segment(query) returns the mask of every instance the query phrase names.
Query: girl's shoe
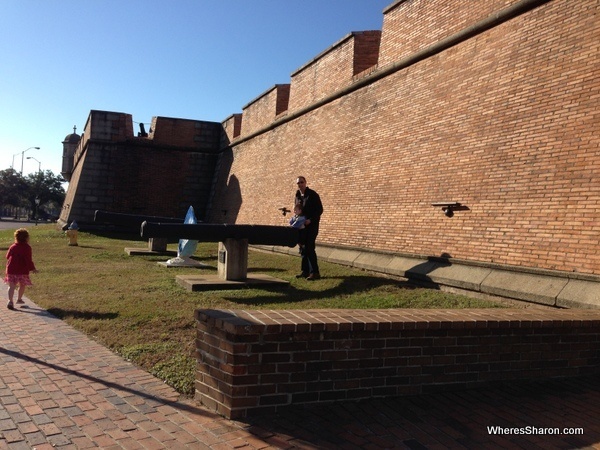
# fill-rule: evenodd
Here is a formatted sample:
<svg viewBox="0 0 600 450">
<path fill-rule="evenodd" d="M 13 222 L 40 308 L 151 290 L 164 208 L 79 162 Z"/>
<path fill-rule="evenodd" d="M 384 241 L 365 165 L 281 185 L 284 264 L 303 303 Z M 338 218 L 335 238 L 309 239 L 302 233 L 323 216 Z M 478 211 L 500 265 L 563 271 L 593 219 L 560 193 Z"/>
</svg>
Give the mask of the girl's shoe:
<svg viewBox="0 0 600 450">
<path fill-rule="evenodd" d="M 18 304 L 22 304 L 26 303 L 21 299 L 19 299 L 15 302 Z"/>
<path fill-rule="evenodd" d="M 15 309 L 12 301 L 10 301 L 7 303 L 7 307 L 9 310 L 13 310 Z"/>
</svg>

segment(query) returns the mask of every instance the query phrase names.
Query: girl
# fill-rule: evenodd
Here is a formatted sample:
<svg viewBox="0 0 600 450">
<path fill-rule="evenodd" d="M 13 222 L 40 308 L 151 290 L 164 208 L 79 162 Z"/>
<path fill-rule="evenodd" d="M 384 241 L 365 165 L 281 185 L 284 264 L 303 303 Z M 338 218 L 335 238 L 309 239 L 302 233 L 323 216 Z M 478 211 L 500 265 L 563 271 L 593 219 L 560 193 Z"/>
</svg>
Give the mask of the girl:
<svg viewBox="0 0 600 450">
<path fill-rule="evenodd" d="M 295 228 L 299 229 L 299 251 L 300 255 L 304 256 L 305 227 L 306 218 L 303 211 L 303 205 L 300 203 L 296 203 L 294 207 L 294 215 L 289 221 L 289 225 Z M 297 278 L 301 278 L 298 275 Z"/>
<path fill-rule="evenodd" d="M 26 286 L 32 285 L 29 275 L 30 272 L 36 273 L 38 272 L 32 259 L 32 250 L 29 244 L 29 232 L 24 228 L 20 228 L 14 232 L 15 243 L 10 246 L 6 255 L 7 262 L 6 269 L 5 283 L 9 285 L 7 309 L 14 309 L 13 299 L 16 286 L 19 285 L 18 293 L 17 304 L 24 304 L 22 299 Z"/>
</svg>

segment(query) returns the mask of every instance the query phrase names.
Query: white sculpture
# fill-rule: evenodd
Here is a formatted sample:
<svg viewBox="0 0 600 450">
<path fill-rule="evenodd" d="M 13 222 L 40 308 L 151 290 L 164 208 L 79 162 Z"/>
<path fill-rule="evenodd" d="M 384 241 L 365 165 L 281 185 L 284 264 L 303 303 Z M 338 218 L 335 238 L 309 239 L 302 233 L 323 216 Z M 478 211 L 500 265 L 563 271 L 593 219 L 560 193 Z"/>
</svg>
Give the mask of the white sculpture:
<svg viewBox="0 0 600 450">
<path fill-rule="evenodd" d="M 199 266 L 203 264 L 190 258 L 196 252 L 198 240 L 180 239 L 178 246 L 178 253 L 177 257 L 170 259 L 165 263 L 168 266 L 182 267 Z M 197 220 L 192 206 L 190 206 L 184 220 L 184 224 L 197 224 Z"/>
</svg>

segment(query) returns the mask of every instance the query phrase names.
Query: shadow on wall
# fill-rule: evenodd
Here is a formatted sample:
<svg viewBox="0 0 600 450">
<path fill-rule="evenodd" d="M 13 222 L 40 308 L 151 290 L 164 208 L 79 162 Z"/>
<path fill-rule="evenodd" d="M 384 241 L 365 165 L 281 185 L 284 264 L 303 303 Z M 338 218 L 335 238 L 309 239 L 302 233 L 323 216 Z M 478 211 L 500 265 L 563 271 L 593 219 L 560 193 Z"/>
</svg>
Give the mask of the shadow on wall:
<svg viewBox="0 0 600 450">
<path fill-rule="evenodd" d="M 428 274 L 441 267 L 448 267 L 453 264 L 449 261 L 452 257 L 449 253 L 443 253 L 438 257 L 428 257 L 427 261 L 416 265 L 406 271 L 406 277 L 412 281 L 416 281 L 420 284 L 423 284 L 430 288 L 440 289 L 439 283 L 434 282 Z"/>
<path fill-rule="evenodd" d="M 214 181 L 214 187 L 212 203 L 207 210 L 207 216 L 210 217 L 209 221 L 213 223 L 222 223 L 233 224 L 236 222 L 242 203 L 241 193 L 239 179 L 234 175 L 230 175 L 233 162 L 233 153 L 231 148 L 227 148 L 221 153 L 215 169 L 218 178 Z M 225 184 L 224 180 L 228 180 Z"/>
<path fill-rule="evenodd" d="M 233 174 L 229 179 L 227 185 L 224 189 L 222 194 L 225 201 L 220 211 L 222 220 L 221 221 L 222 223 L 235 224 L 242 204 L 240 185 L 238 178 Z"/>
</svg>

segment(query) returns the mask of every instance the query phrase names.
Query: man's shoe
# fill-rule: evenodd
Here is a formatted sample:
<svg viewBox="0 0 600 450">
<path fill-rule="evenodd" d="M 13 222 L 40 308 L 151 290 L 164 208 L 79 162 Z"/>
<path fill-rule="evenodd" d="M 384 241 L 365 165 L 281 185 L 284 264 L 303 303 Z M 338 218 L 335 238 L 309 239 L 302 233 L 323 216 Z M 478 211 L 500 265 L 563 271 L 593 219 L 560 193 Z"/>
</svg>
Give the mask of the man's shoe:
<svg viewBox="0 0 600 450">
<path fill-rule="evenodd" d="M 308 276 L 304 273 L 301 273 L 297 275 L 296 276 L 297 279 L 303 278 L 305 278 Z"/>
<path fill-rule="evenodd" d="M 316 280 L 320 279 L 320 274 L 316 273 L 312 273 L 308 275 L 309 276 L 305 278 L 308 280 Z"/>
</svg>

